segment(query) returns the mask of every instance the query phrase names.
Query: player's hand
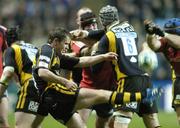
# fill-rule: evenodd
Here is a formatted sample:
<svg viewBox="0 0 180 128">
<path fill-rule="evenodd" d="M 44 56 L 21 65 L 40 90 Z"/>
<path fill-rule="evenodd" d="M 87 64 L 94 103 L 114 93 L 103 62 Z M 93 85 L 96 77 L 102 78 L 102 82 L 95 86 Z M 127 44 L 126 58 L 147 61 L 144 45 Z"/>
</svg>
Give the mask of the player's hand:
<svg viewBox="0 0 180 128">
<path fill-rule="evenodd" d="M 144 22 L 145 30 L 148 34 L 152 35 L 153 34 L 160 35 L 158 36 L 164 37 L 164 31 L 157 25 L 153 22 L 149 20 L 145 20 Z"/>
<path fill-rule="evenodd" d="M 75 90 L 79 87 L 78 86 L 75 82 L 71 81 L 68 80 L 65 84 L 66 87 L 71 90 Z"/>
<path fill-rule="evenodd" d="M 107 52 L 109 53 L 104 54 L 105 60 L 110 61 L 114 60 L 118 60 L 118 55 L 116 53 L 112 52 Z"/>
<path fill-rule="evenodd" d="M 78 30 L 74 30 L 70 32 L 71 36 L 72 36 L 72 40 L 83 39 L 87 37 L 89 33 L 89 32 L 85 30 L 81 30 L 77 29 Z"/>
</svg>

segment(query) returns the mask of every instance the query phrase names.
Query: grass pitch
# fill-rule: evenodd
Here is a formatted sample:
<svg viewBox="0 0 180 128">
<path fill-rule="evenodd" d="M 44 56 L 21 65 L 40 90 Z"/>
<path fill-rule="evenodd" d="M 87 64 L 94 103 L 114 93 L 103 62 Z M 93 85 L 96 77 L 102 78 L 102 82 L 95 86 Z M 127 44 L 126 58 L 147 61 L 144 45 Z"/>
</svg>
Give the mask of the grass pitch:
<svg viewBox="0 0 180 128">
<path fill-rule="evenodd" d="M 175 112 L 170 113 L 160 112 L 159 114 L 159 118 L 162 128 L 179 128 L 177 121 Z M 44 122 L 43 120 L 42 128 L 67 128 L 56 121 L 50 116 L 48 116 L 45 120 Z M 145 127 L 141 118 L 140 118 L 135 114 L 133 118 L 131 123 L 130 124 L 129 128 L 145 128 Z M 94 127 L 95 121 L 95 116 L 96 115 L 92 114 L 89 119 L 88 124 L 88 128 L 96 128 Z M 9 128 L 14 128 L 14 118 L 13 114 L 10 114 L 9 119 L 9 120 L 11 127 Z"/>
</svg>

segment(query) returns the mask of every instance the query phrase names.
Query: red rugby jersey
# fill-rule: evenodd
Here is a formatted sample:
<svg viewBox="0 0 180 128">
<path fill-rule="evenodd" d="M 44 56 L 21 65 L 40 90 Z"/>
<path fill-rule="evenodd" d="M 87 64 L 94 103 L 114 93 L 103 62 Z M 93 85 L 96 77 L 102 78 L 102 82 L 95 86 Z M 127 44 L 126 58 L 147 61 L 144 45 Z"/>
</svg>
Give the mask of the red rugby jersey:
<svg viewBox="0 0 180 128">
<path fill-rule="evenodd" d="M 92 73 L 91 69 L 90 67 L 86 68 L 83 68 L 82 75 L 82 79 L 80 83 L 80 87 L 95 89 L 101 89 L 112 90 L 117 84 L 115 78 L 114 72 L 113 71 L 112 64 L 109 62 L 104 62 L 104 64 L 102 66 L 100 71 L 96 73 Z"/>
<path fill-rule="evenodd" d="M 0 25 L 0 77 L 2 75 L 3 69 L 3 53 L 4 51 L 7 47 L 7 45 L 5 37 L 6 36 L 5 33 L 7 29 L 3 26 Z"/>
<path fill-rule="evenodd" d="M 159 50 L 157 51 L 162 52 L 163 52 L 165 56 L 168 60 L 170 63 L 172 67 L 173 72 L 174 70 L 174 75 L 176 75 L 172 77 L 180 77 L 180 50 L 175 48 L 168 44 L 168 40 L 164 38 L 162 38 L 160 39 L 161 45 L 161 46 Z"/>
</svg>

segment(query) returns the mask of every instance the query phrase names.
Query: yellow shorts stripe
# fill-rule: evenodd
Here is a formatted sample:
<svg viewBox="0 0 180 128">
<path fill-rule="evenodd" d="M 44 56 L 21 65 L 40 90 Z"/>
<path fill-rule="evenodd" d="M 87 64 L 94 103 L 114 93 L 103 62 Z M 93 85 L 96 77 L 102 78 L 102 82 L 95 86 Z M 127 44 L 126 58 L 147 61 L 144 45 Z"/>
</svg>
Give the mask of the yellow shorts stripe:
<svg viewBox="0 0 180 128">
<path fill-rule="evenodd" d="M 19 99 L 16 107 L 17 109 L 21 108 L 21 110 L 24 106 L 27 94 L 27 90 L 29 83 L 30 82 L 27 82 L 21 87 Z"/>
<path fill-rule="evenodd" d="M 141 93 L 139 92 L 137 93 L 135 93 L 136 101 L 141 101 Z"/>
<path fill-rule="evenodd" d="M 130 102 L 130 95 L 132 95 L 128 92 L 124 92 L 123 103 L 126 103 Z"/>
<path fill-rule="evenodd" d="M 111 99 L 111 104 L 114 105 L 115 97 L 116 99 L 117 92 L 113 92 Z"/>
<path fill-rule="evenodd" d="M 24 89 L 23 97 L 22 98 L 22 102 L 20 108 L 23 108 L 24 106 L 27 94 L 27 90 L 29 83 L 30 82 L 28 82 L 24 84 L 25 88 Z"/>
</svg>

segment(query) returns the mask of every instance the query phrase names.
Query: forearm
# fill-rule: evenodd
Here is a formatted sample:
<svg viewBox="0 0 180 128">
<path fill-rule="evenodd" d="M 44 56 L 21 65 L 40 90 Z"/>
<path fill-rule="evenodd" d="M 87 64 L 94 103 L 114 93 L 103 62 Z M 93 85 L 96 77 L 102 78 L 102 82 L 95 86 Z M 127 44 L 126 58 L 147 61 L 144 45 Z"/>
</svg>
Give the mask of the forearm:
<svg viewBox="0 0 180 128">
<path fill-rule="evenodd" d="M 74 67 L 88 67 L 96 64 L 101 62 L 105 60 L 105 58 L 103 54 L 95 56 L 93 56 L 89 57 L 91 56 L 87 57 L 81 57 L 79 63 Z"/>
<path fill-rule="evenodd" d="M 165 34 L 165 37 L 168 41 L 169 45 L 173 46 L 175 48 L 180 49 L 180 36 L 172 34 Z"/>
<path fill-rule="evenodd" d="M 94 31 L 90 31 L 87 38 L 93 39 L 98 41 L 99 40 L 100 40 L 105 33 L 105 31 L 103 30 L 98 30 Z"/>
<path fill-rule="evenodd" d="M 67 85 L 65 84 L 69 81 L 68 80 L 62 77 L 55 74 L 47 69 L 39 69 L 38 71 L 38 75 L 44 80 L 48 82 L 57 83 L 64 85 Z"/>
<path fill-rule="evenodd" d="M 159 49 L 161 44 L 159 40 L 157 39 L 156 35 L 153 35 L 147 34 L 146 39 L 147 43 L 149 47 L 150 48 L 154 51 L 158 50 Z"/>
</svg>

